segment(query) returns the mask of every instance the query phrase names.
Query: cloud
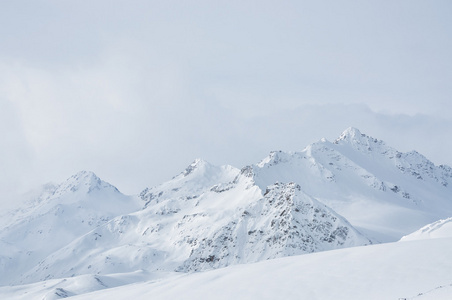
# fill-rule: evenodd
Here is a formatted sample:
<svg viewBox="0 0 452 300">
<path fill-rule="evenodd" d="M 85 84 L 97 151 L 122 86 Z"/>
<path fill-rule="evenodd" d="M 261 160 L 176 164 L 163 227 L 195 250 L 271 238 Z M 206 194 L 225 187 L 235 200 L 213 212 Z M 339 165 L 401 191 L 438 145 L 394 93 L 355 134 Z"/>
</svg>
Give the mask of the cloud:
<svg viewBox="0 0 452 300">
<path fill-rule="evenodd" d="M 74 2 L 28 1 L 28 5 L 12 1 L 0 4 L 0 17 L 5 25 L 0 28 L 3 45 L 0 50 L 0 121 L 3 144 L 0 161 L 7 174 L 3 178 L 0 194 L 5 195 L 51 180 L 59 182 L 82 168 L 92 170 L 127 193 L 137 193 L 144 187 L 162 182 L 179 172 L 197 156 L 218 164 L 230 163 L 238 167 L 256 162 L 275 149 L 299 150 L 322 137 L 333 139 L 349 126 L 354 126 L 403 150 L 416 149 L 438 163 L 452 163 L 448 155 L 452 104 L 450 100 L 452 75 L 452 42 L 447 38 L 451 20 L 443 6 L 414 1 L 410 5 L 352 2 L 348 4 L 299 2 L 249 2 L 237 1 L 184 3 L 147 1 L 99 1 L 88 6 Z"/>
</svg>

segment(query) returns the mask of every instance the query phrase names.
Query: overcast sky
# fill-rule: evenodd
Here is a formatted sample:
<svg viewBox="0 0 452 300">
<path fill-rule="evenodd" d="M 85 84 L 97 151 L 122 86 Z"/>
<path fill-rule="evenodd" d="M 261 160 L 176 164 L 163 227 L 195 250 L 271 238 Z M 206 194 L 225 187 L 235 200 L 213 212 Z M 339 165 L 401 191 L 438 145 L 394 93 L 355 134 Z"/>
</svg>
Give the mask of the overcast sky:
<svg viewBox="0 0 452 300">
<path fill-rule="evenodd" d="M 143 188 L 160 183 L 179 173 L 196 158 L 203 158 L 214 164 L 229 164 L 238 167 L 258 162 L 272 150 L 296 151 L 323 137 L 333 141 L 347 127 L 352 126 L 403 151 L 416 149 L 437 164 L 452 164 L 452 2 L 415 0 L 393 1 L 124 1 L 115 0 L 84 1 L 5 0 L 0 2 L 0 206 L 14 203 L 20 193 L 49 181 L 60 182 L 80 170 L 90 170 L 128 194 L 138 194 Z"/>
</svg>

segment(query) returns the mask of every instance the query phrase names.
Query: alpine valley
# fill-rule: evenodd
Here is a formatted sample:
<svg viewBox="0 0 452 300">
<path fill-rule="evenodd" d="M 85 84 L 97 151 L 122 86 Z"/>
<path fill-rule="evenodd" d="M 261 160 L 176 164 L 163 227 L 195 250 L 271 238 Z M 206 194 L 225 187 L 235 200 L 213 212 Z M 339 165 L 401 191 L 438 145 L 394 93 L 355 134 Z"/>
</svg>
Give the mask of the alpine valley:
<svg viewBox="0 0 452 300">
<path fill-rule="evenodd" d="M 0 299 L 57 299 L 69 297 L 76 299 L 442 299 L 452 299 L 452 168 L 444 165 L 437 166 L 416 151 L 403 153 L 353 128 L 348 128 L 333 142 L 322 139 L 299 152 L 272 152 L 260 162 L 240 169 L 230 166 L 215 166 L 199 158 L 171 180 L 129 197 L 91 172 L 81 171 L 58 185 L 46 184 L 20 209 L 6 212 L 1 216 L 0 241 Z"/>
</svg>

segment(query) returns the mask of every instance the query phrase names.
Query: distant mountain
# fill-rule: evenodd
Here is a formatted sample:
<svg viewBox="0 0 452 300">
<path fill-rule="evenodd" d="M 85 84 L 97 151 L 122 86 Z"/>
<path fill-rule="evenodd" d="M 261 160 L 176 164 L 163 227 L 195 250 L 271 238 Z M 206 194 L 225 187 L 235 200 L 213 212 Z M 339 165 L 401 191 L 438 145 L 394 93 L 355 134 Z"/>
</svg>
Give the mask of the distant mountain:
<svg viewBox="0 0 452 300">
<path fill-rule="evenodd" d="M 113 186 L 101 180 L 93 172 L 81 171 L 59 185 L 49 184 L 43 187 L 42 193 L 35 198 L 30 200 L 24 208 L 11 212 L 8 217 L 9 221 L 6 226 L 0 229 L 0 284 L 15 283 L 14 279 L 29 269 L 50 254 L 65 246 L 80 236 L 120 215 L 138 210 L 142 203 L 135 197 L 126 196 L 121 193 Z"/>
<path fill-rule="evenodd" d="M 145 270 L 149 272 L 191 272 L 302 254 L 397 240 L 429 223 L 452 216 L 452 169 L 447 166 L 436 166 L 417 152 L 402 153 L 354 128 L 348 128 L 334 143 L 323 139 L 299 152 L 275 151 L 258 163 L 240 169 L 230 166 L 214 166 L 199 158 L 171 180 L 144 190 L 137 196 L 126 196 L 91 172 L 80 172 L 58 186 L 47 185 L 41 194 L 25 208 L 12 214 L 8 226 L 0 230 L 0 272 L 1 284 L 35 282 L 47 279 L 69 277 L 87 274 L 109 274 Z"/>
</svg>

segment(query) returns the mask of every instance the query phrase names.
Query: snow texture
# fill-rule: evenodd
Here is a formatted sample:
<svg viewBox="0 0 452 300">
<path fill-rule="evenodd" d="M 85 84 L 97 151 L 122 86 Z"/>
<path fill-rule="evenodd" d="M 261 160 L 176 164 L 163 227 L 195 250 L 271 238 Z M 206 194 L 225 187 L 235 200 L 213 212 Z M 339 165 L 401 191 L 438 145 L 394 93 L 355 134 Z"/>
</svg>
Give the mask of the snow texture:
<svg viewBox="0 0 452 300">
<path fill-rule="evenodd" d="M 429 224 L 414 232 L 401 238 L 401 241 L 406 241 L 424 239 L 437 238 L 441 238 L 452 237 L 452 217 L 443 220 L 439 220 L 433 223 Z"/>
<path fill-rule="evenodd" d="M 423 299 L 448 300 L 452 295 L 452 280 L 451 276 L 452 264 L 452 238 L 391 243 L 342 249 L 282 258 L 251 264 L 236 265 L 211 271 L 183 274 L 179 273 L 165 274 L 159 279 L 156 274 L 118 274 L 105 276 L 89 275 L 59 280 L 51 280 L 39 283 L 13 287 L 0 287 L 0 296 L 9 300 L 26 299 L 51 299 L 42 296 L 54 296 L 60 287 L 68 293 L 77 294 L 73 299 L 107 299 L 111 300 L 122 299 L 185 299 L 189 300 L 194 299 L 284 299 L 288 300 L 303 299 L 320 300 L 337 299 L 358 300 L 367 299 L 371 300 L 390 299 Z M 127 284 L 129 282 L 145 280 L 149 276 L 146 282 Z M 107 287 L 97 283 L 95 277 L 104 283 Z"/>
</svg>

